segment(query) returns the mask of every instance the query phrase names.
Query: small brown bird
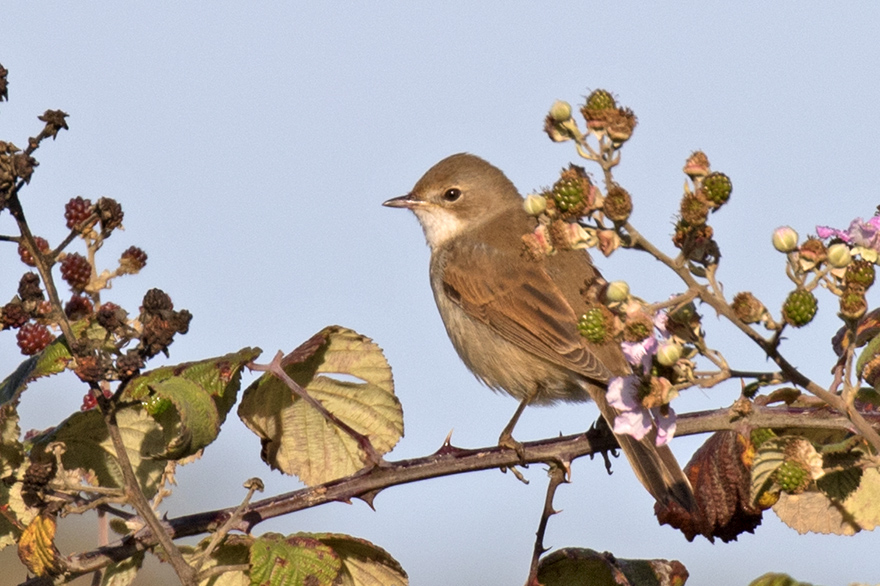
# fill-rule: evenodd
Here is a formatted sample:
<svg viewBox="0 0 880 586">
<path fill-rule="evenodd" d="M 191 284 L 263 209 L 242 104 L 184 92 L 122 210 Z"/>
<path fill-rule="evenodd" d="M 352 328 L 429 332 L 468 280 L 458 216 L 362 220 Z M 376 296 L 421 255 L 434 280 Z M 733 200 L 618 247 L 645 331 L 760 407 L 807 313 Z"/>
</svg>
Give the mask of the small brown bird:
<svg viewBox="0 0 880 586">
<path fill-rule="evenodd" d="M 513 446 L 512 430 L 526 405 L 551 404 L 560 401 L 595 401 L 611 428 L 618 412 L 606 401 L 607 382 L 613 377 L 629 375 L 631 369 L 617 343 L 590 344 L 577 330 L 578 317 L 588 309 L 582 291 L 601 276 L 584 250 L 570 250 L 537 259 L 524 254 L 522 236 L 536 229 L 536 219 L 523 210 L 523 200 L 512 183 L 498 168 L 471 154 L 456 154 L 437 163 L 419 180 L 409 194 L 386 201 L 383 206 L 412 209 L 421 224 L 431 251 L 430 280 L 437 306 L 455 350 L 470 370 L 490 388 L 505 391 L 522 402 L 500 437 L 500 445 Z M 650 434 L 639 442 L 627 434 L 616 437 L 641 482 L 662 505 L 673 499 L 690 511 L 694 508 L 690 484 L 667 446 L 656 447 Z"/>
</svg>

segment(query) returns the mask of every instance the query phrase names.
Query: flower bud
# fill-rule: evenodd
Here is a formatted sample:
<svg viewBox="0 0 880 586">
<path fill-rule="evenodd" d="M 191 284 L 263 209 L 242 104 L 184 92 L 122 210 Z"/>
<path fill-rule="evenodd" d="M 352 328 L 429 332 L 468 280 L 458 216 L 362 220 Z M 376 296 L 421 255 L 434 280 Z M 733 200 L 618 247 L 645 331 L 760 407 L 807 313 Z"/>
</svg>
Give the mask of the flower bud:
<svg viewBox="0 0 880 586">
<path fill-rule="evenodd" d="M 558 100 L 554 102 L 549 111 L 549 116 L 556 122 L 563 122 L 571 118 L 572 110 L 571 105 L 567 102 Z"/>
<path fill-rule="evenodd" d="M 538 216 L 546 210 L 547 202 L 545 197 L 537 194 L 529 194 L 524 201 L 523 206 L 527 214 L 534 216 Z"/>
<path fill-rule="evenodd" d="M 709 161 L 704 152 L 700 151 L 695 151 L 687 160 L 683 170 L 691 179 L 702 178 L 708 175 L 710 166 Z"/>
<path fill-rule="evenodd" d="M 843 268 L 850 264 L 852 259 L 852 255 L 848 245 L 840 242 L 832 245 L 827 249 L 827 260 L 828 264 L 835 268 Z"/>
<path fill-rule="evenodd" d="M 672 366 L 681 358 L 682 352 L 681 346 L 674 342 L 668 341 L 661 344 L 657 351 L 656 357 L 659 364 L 663 366 Z"/>
<path fill-rule="evenodd" d="M 630 289 L 628 284 L 624 281 L 614 281 L 609 283 L 605 291 L 605 298 L 607 302 L 622 302 L 627 300 L 630 294 Z"/>
<path fill-rule="evenodd" d="M 788 226 L 783 226 L 776 229 L 773 234 L 772 239 L 773 246 L 779 251 L 785 253 L 791 252 L 797 248 L 798 240 L 799 236 L 795 230 Z"/>
</svg>

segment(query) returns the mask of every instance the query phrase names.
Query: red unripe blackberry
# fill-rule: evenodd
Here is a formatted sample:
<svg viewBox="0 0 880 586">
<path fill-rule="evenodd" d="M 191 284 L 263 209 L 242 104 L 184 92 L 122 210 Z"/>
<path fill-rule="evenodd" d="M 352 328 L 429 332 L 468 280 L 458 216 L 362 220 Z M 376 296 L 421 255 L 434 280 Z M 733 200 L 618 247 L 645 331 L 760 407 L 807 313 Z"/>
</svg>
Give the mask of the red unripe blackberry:
<svg viewBox="0 0 880 586">
<path fill-rule="evenodd" d="M 69 200 L 65 207 L 65 211 L 64 216 L 66 220 L 66 224 L 68 228 L 73 229 L 91 216 L 93 212 L 92 204 L 90 200 L 78 196 Z"/>
<path fill-rule="evenodd" d="M 84 290 L 91 280 L 92 270 L 91 265 L 85 257 L 77 253 L 69 253 L 61 263 L 61 276 L 70 286 L 73 290 L 78 291 Z"/>
<path fill-rule="evenodd" d="M 30 322 L 23 325 L 19 330 L 16 336 L 18 345 L 23 355 L 33 355 L 39 353 L 54 340 L 54 337 L 45 325 Z"/>
<path fill-rule="evenodd" d="M 132 274 L 138 273 L 146 265 L 147 255 L 143 250 L 135 246 L 131 246 L 122 253 L 120 260 L 120 272 Z"/>
<path fill-rule="evenodd" d="M 34 259 L 22 242 L 18 247 L 18 252 L 22 261 L 28 266 L 35 267 L 36 263 Z M 38 236 L 34 237 L 38 250 L 44 254 L 48 253 L 50 249 L 48 242 L 43 238 Z"/>
<path fill-rule="evenodd" d="M 92 409 L 97 406 L 97 399 L 90 391 L 83 396 L 83 401 L 81 407 L 81 411 L 87 411 Z"/>
</svg>

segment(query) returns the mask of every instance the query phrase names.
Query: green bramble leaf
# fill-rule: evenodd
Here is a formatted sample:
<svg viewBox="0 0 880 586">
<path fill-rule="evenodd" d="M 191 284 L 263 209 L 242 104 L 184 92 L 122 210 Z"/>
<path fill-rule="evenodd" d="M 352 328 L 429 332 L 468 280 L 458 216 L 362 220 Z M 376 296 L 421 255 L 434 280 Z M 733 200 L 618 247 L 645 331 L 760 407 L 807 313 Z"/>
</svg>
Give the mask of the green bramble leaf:
<svg viewBox="0 0 880 586">
<path fill-rule="evenodd" d="M 864 349 L 860 354 L 857 360 L 855 371 L 857 373 L 861 373 L 866 364 L 880 353 L 880 335 L 876 335 L 869 341 Z"/>
<path fill-rule="evenodd" d="M 391 370 L 380 348 L 368 338 L 346 328 L 332 326 L 324 329 L 282 360 L 284 371 L 312 397 L 345 424 L 368 438 L 377 452 L 383 454 L 391 450 L 403 434 L 402 408 L 393 391 Z M 244 423 L 262 439 L 262 457 L 272 467 L 297 476 L 306 484 L 313 485 L 352 474 L 363 467 L 362 449 L 353 438 L 292 392 L 285 383 L 267 372 L 244 391 L 237 413 Z"/>
<path fill-rule="evenodd" d="M 305 534 L 299 534 L 286 537 L 276 533 L 267 533 L 254 540 L 250 550 L 250 585 L 255 586 L 334 586 L 343 564 L 338 555 L 328 546 Z"/>
<path fill-rule="evenodd" d="M 763 494 L 774 488 L 774 476 L 776 471 L 782 464 L 784 460 L 784 450 L 789 438 L 781 437 L 773 437 L 764 441 L 758 447 L 752 467 L 750 495 L 751 503 L 756 506 Z"/>
<path fill-rule="evenodd" d="M 152 455 L 157 458 L 180 459 L 193 455 L 214 441 L 218 435 L 221 426 L 236 400 L 239 388 L 242 368 L 260 354 L 260 349 L 245 348 L 237 352 L 219 357 L 155 369 L 131 380 L 123 393 L 123 400 L 142 401 L 144 407 L 162 426 L 165 437 L 165 447 Z"/>
</svg>

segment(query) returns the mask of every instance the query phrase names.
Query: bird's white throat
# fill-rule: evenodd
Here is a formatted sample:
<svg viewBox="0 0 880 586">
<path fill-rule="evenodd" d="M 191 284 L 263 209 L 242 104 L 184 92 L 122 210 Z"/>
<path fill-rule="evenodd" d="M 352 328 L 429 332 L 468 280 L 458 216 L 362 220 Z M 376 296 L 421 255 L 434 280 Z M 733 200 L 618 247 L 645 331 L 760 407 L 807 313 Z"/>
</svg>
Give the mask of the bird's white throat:
<svg viewBox="0 0 880 586">
<path fill-rule="evenodd" d="M 441 246 L 451 239 L 459 235 L 466 227 L 466 223 L 461 218 L 451 211 L 437 207 L 433 207 L 430 209 L 420 208 L 416 207 L 413 211 L 417 217 L 423 229 L 428 244 L 432 249 Z"/>
</svg>

